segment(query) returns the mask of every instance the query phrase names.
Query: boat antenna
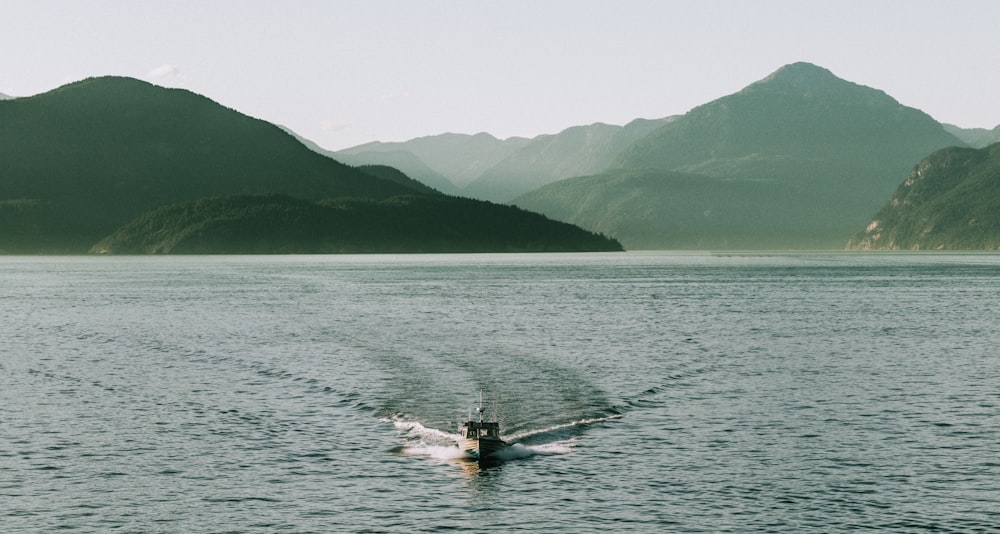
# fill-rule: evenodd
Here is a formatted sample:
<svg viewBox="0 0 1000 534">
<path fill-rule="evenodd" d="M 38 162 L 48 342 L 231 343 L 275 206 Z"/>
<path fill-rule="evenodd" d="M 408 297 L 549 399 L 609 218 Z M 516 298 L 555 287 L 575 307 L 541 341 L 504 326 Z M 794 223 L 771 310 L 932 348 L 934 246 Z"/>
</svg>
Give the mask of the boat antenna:
<svg viewBox="0 0 1000 534">
<path fill-rule="evenodd" d="M 481 389 L 480 394 L 480 401 L 478 411 L 480 418 L 480 422 L 484 421 L 483 397 L 483 392 Z"/>
</svg>

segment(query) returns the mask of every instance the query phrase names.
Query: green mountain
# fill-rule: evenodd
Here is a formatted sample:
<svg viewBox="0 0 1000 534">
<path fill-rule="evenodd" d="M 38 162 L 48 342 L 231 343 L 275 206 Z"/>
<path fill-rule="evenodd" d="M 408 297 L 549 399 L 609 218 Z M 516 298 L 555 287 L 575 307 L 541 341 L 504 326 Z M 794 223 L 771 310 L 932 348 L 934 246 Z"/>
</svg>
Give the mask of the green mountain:
<svg viewBox="0 0 1000 534">
<path fill-rule="evenodd" d="M 570 127 L 556 134 L 541 135 L 530 139 L 512 138 L 503 141 L 484 133 L 473 136 L 451 134 L 423 137 L 400 143 L 371 143 L 333 153 L 331 157 L 352 165 L 376 164 L 396 167 L 415 179 L 445 193 L 498 202 L 507 202 L 522 194 L 552 182 L 567 178 L 600 172 L 608 169 L 623 150 L 671 119 L 637 119 L 624 126 L 597 124 Z"/>
<path fill-rule="evenodd" d="M 881 91 L 841 80 L 825 69 L 806 63 L 788 65 L 741 91 L 696 108 L 660 127 L 622 152 L 612 170 L 599 177 L 564 180 L 515 199 L 516 205 L 617 237 L 628 248 L 674 249 L 691 247 L 737 249 L 781 248 L 840 248 L 847 237 L 874 213 L 916 161 L 934 150 L 963 143 L 922 111 L 903 106 Z M 602 206 L 604 226 L 589 226 L 593 217 L 574 207 L 584 204 Z M 580 183 L 595 184 L 603 180 L 611 184 L 589 192 Z M 671 186 L 678 173 L 688 176 L 682 188 Z M 651 197 L 639 197 L 630 191 L 643 187 Z M 697 237 L 686 235 L 682 228 L 698 228 Z M 660 174 L 666 183 L 650 183 Z M 703 176 L 701 183 L 691 176 Z"/>
<path fill-rule="evenodd" d="M 975 128 L 967 129 L 948 124 L 944 124 L 945 129 L 971 147 L 978 148 L 982 148 L 1000 141 L 1000 124 L 992 130 L 981 128 Z"/>
<path fill-rule="evenodd" d="M 855 250 L 1000 250 L 1000 142 L 981 149 L 955 147 L 937 151 L 921 161 L 898 188 L 890 200 L 873 218 L 866 229 L 855 234 L 848 243 L 847 248 Z"/>
<path fill-rule="evenodd" d="M 359 166 L 372 165 L 379 165 L 392 167 L 400 170 L 414 179 L 442 193 L 456 195 L 461 193 L 461 189 L 448 178 L 428 167 L 422 160 L 412 153 L 403 150 L 395 151 L 376 151 L 353 154 L 329 152 L 324 151 L 320 153 L 328 153 L 331 157 L 349 165 Z"/>
<path fill-rule="evenodd" d="M 761 183 L 670 171 L 644 170 L 617 170 L 592 176 L 575 178 L 550 184 L 514 201 L 522 207 L 545 207 L 547 216 L 557 220 L 571 221 L 583 228 L 619 239 L 630 250 L 778 249 L 787 248 L 789 230 L 783 221 L 769 216 L 776 209 L 800 219 L 828 220 L 835 217 L 835 213 L 796 203 L 782 187 L 772 183 Z M 817 243 L 812 248 L 819 248 L 826 243 Z"/>
<path fill-rule="evenodd" d="M 561 179 L 597 173 L 607 170 L 624 149 L 664 124 L 667 120 L 652 120 L 638 119 L 625 126 L 617 126 L 598 123 L 587 126 L 572 127 L 553 135 L 543 135 L 533 138 L 530 142 L 489 169 L 464 188 L 463 194 L 470 197 L 505 202 L 525 193 Z"/>
<path fill-rule="evenodd" d="M 325 149 L 311 140 L 299 135 L 283 125 L 282 129 L 297 139 L 305 146 L 313 151 L 351 166 L 360 167 L 368 167 L 372 166 L 391 167 L 398 170 L 406 176 L 419 183 L 436 191 L 447 194 L 459 194 L 459 189 L 452 181 L 429 168 L 417 157 L 413 154 L 404 150 L 363 152 L 357 154 L 339 153 Z"/>
<path fill-rule="evenodd" d="M 141 213 L 163 205 L 205 197 L 235 194 L 281 193 L 309 200 L 346 196 L 383 198 L 414 192 L 416 186 L 385 180 L 314 153 L 272 124 L 237 113 L 206 98 L 184 90 L 167 89 L 129 78 L 103 77 L 73 83 L 44 94 L 0 102 L 0 222 L 0 250 L 10 253 L 84 253 L 91 245 Z"/>
<path fill-rule="evenodd" d="M 441 195 L 400 196 L 382 200 L 368 199 L 342 199 L 315 203 L 280 195 L 232 196 L 200 200 L 161 208 L 143 215 L 94 246 L 91 253 L 131 254 L 360 253 L 618 251 L 622 248 L 617 242 L 541 216 L 512 207 Z"/>
<path fill-rule="evenodd" d="M 2 93 L 0 93 L 0 100 L 9 100 L 13 98 L 13 97 L 10 96 Z"/>
<path fill-rule="evenodd" d="M 405 142 L 372 142 L 336 152 L 336 157 L 347 157 L 376 152 L 409 152 L 418 158 L 422 165 L 447 178 L 458 188 L 463 188 L 486 171 L 529 142 L 528 139 L 515 137 L 503 140 L 486 133 L 472 135 L 447 133 L 439 135 L 416 138 Z M 418 176 L 422 173 L 417 169 L 401 164 L 398 168 L 405 173 L 412 176 Z M 359 163 L 369 163 L 384 164 L 389 162 L 384 160 L 374 159 L 351 159 Z"/>
<path fill-rule="evenodd" d="M 400 185 L 410 190 L 411 193 L 417 193 L 433 195 L 439 195 L 438 191 L 408 176 L 396 168 L 385 165 L 358 165 L 356 169 L 369 175 L 386 181 Z"/>
<path fill-rule="evenodd" d="M 292 252 L 621 250 L 617 242 L 520 210 L 477 201 L 447 197 L 391 167 L 376 165 L 351 167 L 311 150 L 279 127 L 235 112 L 190 91 L 166 89 L 128 78 L 107 77 L 84 80 L 41 95 L 0 102 L 0 253 L 151 253 Z"/>
</svg>

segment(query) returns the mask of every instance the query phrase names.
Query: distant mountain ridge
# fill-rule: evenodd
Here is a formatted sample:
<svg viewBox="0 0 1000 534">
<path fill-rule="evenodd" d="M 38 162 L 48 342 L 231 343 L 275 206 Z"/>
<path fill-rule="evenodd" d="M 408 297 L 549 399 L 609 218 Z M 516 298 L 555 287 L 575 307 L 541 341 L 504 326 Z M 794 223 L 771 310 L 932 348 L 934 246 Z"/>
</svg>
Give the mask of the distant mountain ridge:
<svg viewBox="0 0 1000 534">
<path fill-rule="evenodd" d="M 965 199 L 971 190 L 994 199 L 992 152 L 963 152 L 1000 138 L 1000 129 L 965 129 L 939 123 L 925 113 L 903 105 L 880 90 L 842 80 L 826 69 L 807 63 L 792 63 L 735 93 L 694 108 L 685 115 L 656 120 L 638 119 L 622 127 L 597 123 L 531 139 L 455 134 L 423 137 L 400 143 L 372 143 L 333 153 L 277 127 L 226 108 L 198 94 L 121 77 L 91 78 L 31 97 L 0 100 L 0 253 L 80 253 L 113 234 L 116 245 L 93 249 L 175 251 L 231 246 L 241 250 L 475 250 L 476 241 L 509 250 L 575 250 L 569 241 L 599 250 L 617 250 L 613 237 L 630 249 L 837 249 L 868 220 L 870 228 L 851 237 L 850 248 L 990 248 L 992 205 Z M 549 221 L 470 199 L 449 199 L 443 193 L 504 201 L 589 230 L 581 234 L 560 234 Z M 917 161 L 934 180 L 907 179 L 910 189 L 896 189 Z M 521 229 L 505 242 L 481 220 Z M 898 206 L 882 206 L 895 189 L 897 205 L 922 205 L 915 220 Z M 392 230 L 410 236 L 411 242 L 393 241 Z M 553 237 L 555 241 L 529 239 L 532 233 Z M 962 219 L 955 206 L 978 216 Z M 135 233 L 159 225 L 153 236 Z M 358 228 L 374 223 L 381 231 Z M 256 242 L 247 228 L 259 229 Z"/>
<path fill-rule="evenodd" d="M 377 163 L 385 160 L 367 159 L 360 157 L 372 153 L 399 152 L 408 152 L 416 156 L 425 165 L 441 175 L 446 176 L 457 188 L 463 188 L 476 179 L 484 172 L 530 142 L 528 139 L 515 137 L 502 140 L 487 133 L 479 133 L 474 135 L 448 133 L 438 135 L 415 138 L 404 142 L 373 142 L 338 151 L 337 155 L 354 156 L 353 162 Z M 400 169 L 409 174 L 407 167 Z"/>
<path fill-rule="evenodd" d="M 983 148 L 987 146 L 1000 141 L 1000 125 L 991 130 L 983 128 L 964 129 L 950 124 L 944 124 L 945 129 L 970 146 L 976 148 Z"/>
<path fill-rule="evenodd" d="M 628 248 L 840 248 L 847 237 L 877 209 L 915 162 L 938 148 L 988 142 L 998 130 L 966 130 L 943 126 L 925 113 L 903 105 L 880 90 L 840 79 L 827 69 L 801 61 L 785 66 L 738 92 L 694 108 L 685 115 L 654 121 L 637 120 L 624 127 L 597 123 L 525 140 L 518 146 L 475 179 L 461 186 L 416 153 L 434 146 L 439 157 L 452 151 L 437 144 L 443 137 L 429 136 L 402 143 L 365 145 L 334 154 L 354 164 L 377 162 L 409 169 L 440 190 L 474 198 L 508 202 L 621 239 Z M 365 148 L 385 150 L 377 160 Z M 479 133 L 480 139 L 497 144 L 498 139 Z M 452 142 L 473 136 L 442 136 Z M 688 178 L 702 175 L 701 187 Z M 651 179 L 658 173 L 666 179 L 659 182 Z"/>
<path fill-rule="evenodd" d="M 876 211 L 915 162 L 935 149 L 964 144 L 925 113 L 902 105 L 881 91 L 842 80 L 826 69 L 806 63 L 789 64 L 740 91 L 695 108 L 653 131 L 623 151 L 611 170 L 600 175 L 559 181 L 513 200 L 516 205 L 619 238 L 627 248 L 697 248 L 702 249 L 765 248 L 841 248 L 845 238 Z M 669 231 L 673 228 L 693 228 L 692 232 Z M 582 205 L 594 206 L 594 212 L 578 208 Z M 685 176 L 682 188 L 677 185 L 678 176 Z"/>
<path fill-rule="evenodd" d="M 602 123 L 568 128 L 556 134 L 538 136 L 485 172 L 464 188 L 463 193 L 469 197 L 506 202 L 518 196 L 558 180 L 600 172 L 608 169 L 623 150 L 637 140 L 644 137 L 670 119 L 637 119 L 624 126 L 607 125 Z"/>
<path fill-rule="evenodd" d="M 418 157 L 410 152 L 402 150 L 394 151 L 377 151 L 360 153 L 356 155 L 324 151 L 321 153 L 327 153 L 333 158 L 346 164 L 355 166 L 378 165 L 384 165 L 398 169 L 414 179 L 440 192 L 455 195 L 461 195 L 462 189 L 458 187 L 448 178 L 430 168 Z"/>
<path fill-rule="evenodd" d="M 885 205 L 874 216 L 866 228 L 856 233 L 847 244 L 848 250 L 1000 250 L 1000 142 L 981 149 L 953 147 L 937 151 L 919 162 Z"/>
<path fill-rule="evenodd" d="M 941 142 L 958 142 L 956 138 L 944 132 L 942 126 L 923 112 L 903 106 L 881 91 L 840 79 L 827 69 L 806 63 L 796 63 L 785 66 L 763 79 L 734 94 L 695 108 L 685 115 L 636 143 L 620 156 L 617 167 L 725 172 L 728 160 L 743 159 L 749 156 L 770 158 L 777 161 L 787 158 L 823 158 L 841 156 L 844 148 L 852 149 L 852 155 L 878 160 L 900 132 L 901 126 L 916 126 L 928 150 Z M 873 113 L 879 113 L 878 120 L 873 120 Z"/>
<path fill-rule="evenodd" d="M 524 193 L 558 180 L 607 170 L 622 150 L 674 117 L 662 119 L 636 119 L 623 126 L 598 123 L 567 128 L 555 134 L 544 134 L 530 139 L 516 138 L 501 140 L 484 133 L 474 135 L 450 134 L 423 137 L 400 143 L 371 143 L 333 153 L 332 157 L 353 165 L 374 163 L 395 166 L 411 176 L 443 192 L 497 202 L 507 202 Z"/>
</svg>

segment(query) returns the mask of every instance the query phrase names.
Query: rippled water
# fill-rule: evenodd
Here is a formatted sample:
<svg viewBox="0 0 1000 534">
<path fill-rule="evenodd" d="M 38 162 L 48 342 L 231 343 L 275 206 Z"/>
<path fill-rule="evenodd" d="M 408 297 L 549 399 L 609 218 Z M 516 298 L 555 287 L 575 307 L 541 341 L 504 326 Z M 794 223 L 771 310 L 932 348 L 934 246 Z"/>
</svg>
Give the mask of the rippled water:
<svg viewBox="0 0 1000 534">
<path fill-rule="evenodd" d="M 0 258 L 0 529 L 6 532 L 55 530 L 159 532 L 504 531 L 855 531 L 862 529 L 971 532 L 1000 530 L 1000 310 L 1000 256 L 879 254 L 719 255 L 629 254 L 579 255 L 87 258 Z M 456 427 L 477 401 L 480 388 L 513 447 L 499 466 L 481 468 L 456 454 Z"/>
</svg>

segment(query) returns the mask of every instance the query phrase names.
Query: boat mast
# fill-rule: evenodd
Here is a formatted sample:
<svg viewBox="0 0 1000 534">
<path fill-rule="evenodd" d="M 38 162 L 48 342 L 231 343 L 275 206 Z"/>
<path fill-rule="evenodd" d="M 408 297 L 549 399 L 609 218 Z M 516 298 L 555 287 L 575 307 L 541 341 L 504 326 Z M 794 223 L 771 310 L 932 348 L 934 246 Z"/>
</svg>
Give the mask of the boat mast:
<svg viewBox="0 0 1000 534">
<path fill-rule="evenodd" d="M 484 422 L 483 396 L 483 392 L 481 389 L 480 394 L 480 401 L 478 411 L 480 418 L 480 423 Z"/>
</svg>

